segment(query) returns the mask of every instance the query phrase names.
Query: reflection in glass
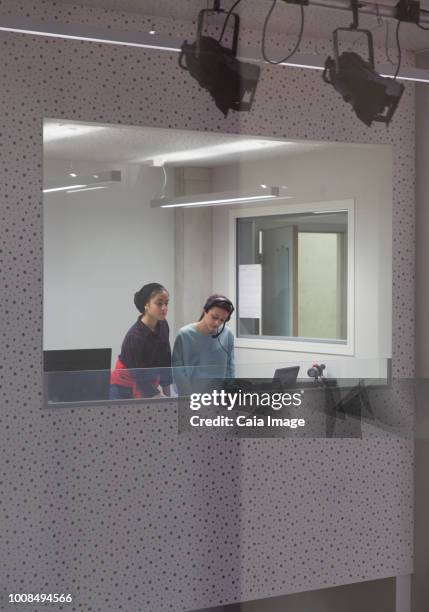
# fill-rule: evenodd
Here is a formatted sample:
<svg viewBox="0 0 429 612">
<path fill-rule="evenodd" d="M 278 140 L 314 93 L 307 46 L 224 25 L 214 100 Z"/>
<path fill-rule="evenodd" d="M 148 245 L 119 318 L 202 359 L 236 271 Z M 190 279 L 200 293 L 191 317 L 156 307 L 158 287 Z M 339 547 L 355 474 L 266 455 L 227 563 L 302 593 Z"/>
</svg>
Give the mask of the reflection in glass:
<svg viewBox="0 0 429 612">
<path fill-rule="evenodd" d="M 239 299 L 238 322 L 239 336 L 288 337 L 297 337 L 305 339 L 346 341 L 347 334 L 347 211 L 338 211 L 319 214 L 312 213 L 263 216 L 237 219 L 237 272 Z M 252 300 L 253 308 L 249 307 Z"/>
</svg>

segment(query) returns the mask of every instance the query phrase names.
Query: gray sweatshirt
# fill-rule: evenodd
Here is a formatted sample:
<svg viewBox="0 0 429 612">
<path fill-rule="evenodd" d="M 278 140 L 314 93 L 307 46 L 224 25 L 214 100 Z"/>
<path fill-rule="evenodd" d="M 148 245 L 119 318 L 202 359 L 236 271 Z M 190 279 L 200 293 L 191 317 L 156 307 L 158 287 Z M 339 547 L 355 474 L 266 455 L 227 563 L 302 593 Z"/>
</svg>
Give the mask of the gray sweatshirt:
<svg viewBox="0 0 429 612">
<path fill-rule="evenodd" d="M 196 324 L 192 323 L 181 328 L 178 333 L 174 345 L 172 357 L 173 375 L 180 395 L 186 395 L 192 392 L 200 392 L 206 390 L 210 385 L 209 381 L 216 379 L 234 378 L 235 374 L 234 361 L 234 335 L 226 326 L 218 338 L 214 338 L 210 335 L 203 334 L 196 329 Z"/>
</svg>

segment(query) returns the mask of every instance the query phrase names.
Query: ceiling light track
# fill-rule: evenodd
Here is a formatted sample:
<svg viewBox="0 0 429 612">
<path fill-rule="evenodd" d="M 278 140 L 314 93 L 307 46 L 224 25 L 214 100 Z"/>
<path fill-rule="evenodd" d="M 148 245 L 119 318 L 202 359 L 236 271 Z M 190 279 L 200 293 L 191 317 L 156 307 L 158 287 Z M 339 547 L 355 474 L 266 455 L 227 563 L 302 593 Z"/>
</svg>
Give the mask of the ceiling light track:
<svg viewBox="0 0 429 612">
<path fill-rule="evenodd" d="M 101 43 L 179 53 L 183 42 L 182 39 L 157 34 L 108 30 L 79 24 L 66 24 L 43 22 L 37 22 L 27 18 L 20 17 L 2 16 L 0 20 L 0 31 L 30 35 Z M 302 54 L 298 53 L 281 65 L 293 67 L 323 70 L 325 58 L 316 54 Z M 397 77 L 401 80 L 429 83 L 429 70 L 411 67 L 402 67 Z M 237 51 L 237 59 L 259 63 L 264 63 L 261 57 L 260 48 L 243 46 L 240 50 L 240 44 Z M 322 0 L 310 0 L 310 5 L 350 11 L 350 1 L 330 0 L 326 2 Z M 377 65 L 378 72 L 383 76 L 394 76 L 395 71 L 390 64 Z M 380 15 L 394 18 L 395 8 L 382 5 L 378 5 Z M 359 12 L 376 15 L 375 5 L 365 4 Z M 429 14 L 422 13 L 420 23 L 429 25 Z"/>
<path fill-rule="evenodd" d="M 396 7 L 391 5 L 385 5 L 381 3 L 359 2 L 359 13 L 390 18 L 396 18 Z M 349 0 L 309 0 L 309 5 L 332 10 L 340 10 L 350 12 L 351 4 Z M 429 19 L 423 18 L 423 14 L 421 21 L 429 21 Z"/>
</svg>

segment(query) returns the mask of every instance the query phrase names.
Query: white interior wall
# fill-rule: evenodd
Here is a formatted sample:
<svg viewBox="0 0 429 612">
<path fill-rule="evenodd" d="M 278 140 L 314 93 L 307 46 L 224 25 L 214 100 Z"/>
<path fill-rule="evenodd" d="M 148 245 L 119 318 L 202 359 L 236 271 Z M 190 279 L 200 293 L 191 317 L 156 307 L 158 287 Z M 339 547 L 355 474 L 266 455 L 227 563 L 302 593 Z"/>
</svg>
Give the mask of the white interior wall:
<svg viewBox="0 0 429 612">
<path fill-rule="evenodd" d="M 133 303 L 133 294 L 147 282 L 159 282 L 170 289 L 171 304 L 168 319 L 174 335 L 174 211 L 150 208 L 150 199 L 158 195 L 163 182 L 162 169 L 133 165 L 110 165 L 80 162 L 72 164 L 74 170 L 85 175 L 95 171 L 118 169 L 122 170 L 122 183 L 112 184 L 109 189 L 68 194 L 59 191 L 44 196 L 44 349 L 62 349 L 111 347 L 113 362 L 118 354 L 123 336 L 139 315 Z M 45 184 L 60 183 L 70 170 L 70 164 L 59 160 L 46 160 L 44 166 Z M 173 181 L 167 181 L 167 195 Z"/>
<path fill-rule="evenodd" d="M 287 185 L 287 193 L 295 197 L 290 202 L 299 203 L 355 199 L 355 352 L 353 357 L 339 357 L 327 354 L 311 354 L 301 351 L 258 350 L 245 348 L 236 348 L 237 362 L 243 364 L 257 364 L 261 375 L 271 376 L 273 371 L 271 364 L 297 363 L 302 365 L 301 374 L 314 361 L 326 363 L 331 376 L 376 376 L 384 374 L 383 361 L 378 358 L 391 357 L 392 311 L 392 148 L 385 146 L 344 146 L 312 151 L 302 155 L 289 156 L 258 162 L 216 167 L 213 174 L 214 191 L 221 191 L 240 188 L 250 190 L 262 183 L 270 185 Z M 230 283 L 229 251 L 227 237 L 229 233 L 229 207 L 222 206 L 214 210 L 213 221 L 213 290 L 228 294 Z M 237 300 L 234 294 L 230 299 Z"/>
</svg>

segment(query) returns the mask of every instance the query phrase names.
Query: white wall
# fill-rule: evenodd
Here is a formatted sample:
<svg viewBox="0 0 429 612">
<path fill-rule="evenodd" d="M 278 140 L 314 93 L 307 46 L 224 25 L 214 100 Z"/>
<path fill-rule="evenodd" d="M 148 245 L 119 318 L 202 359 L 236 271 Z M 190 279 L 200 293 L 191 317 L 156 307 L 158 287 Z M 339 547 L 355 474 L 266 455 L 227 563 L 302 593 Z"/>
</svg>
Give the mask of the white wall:
<svg viewBox="0 0 429 612">
<path fill-rule="evenodd" d="M 282 363 L 299 363 L 305 368 L 315 361 L 327 363 L 330 375 L 344 376 L 358 373 L 368 376 L 381 374 L 376 367 L 377 359 L 391 356 L 392 314 L 392 153 L 390 147 L 345 145 L 311 152 L 304 154 L 232 166 L 216 168 L 214 172 L 214 190 L 219 191 L 238 188 L 251 189 L 262 183 L 273 185 L 288 185 L 287 193 L 295 197 L 289 201 L 294 204 L 336 200 L 355 199 L 355 349 L 353 357 L 338 357 L 327 354 L 309 354 L 298 350 L 294 352 L 238 348 L 236 354 L 238 362 L 259 364 L 263 372 L 263 364 Z M 229 293 L 231 268 L 229 262 L 230 254 L 227 242 L 229 231 L 229 207 L 220 207 L 214 211 L 213 242 L 214 246 L 213 287 L 215 291 Z M 264 371 L 267 376 L 272 374 L 272 368 L 267 366 Z"/>
<path fill-rule="evenodd" d="M 68 195 L 61 191 L 44 196 L 44 349 L 92 348 L 111 347 L 114 361 L 119 351 L 124 334 L 137 318 L 138 312 L 133 303 L 133 294 L 146 282 L 159 282 L 170 289 L 171 305 L 168 320 L 174 334 L 174 212 L 163 209 L 150 209 L 149 200 L 159 194 L 163 181 L 160 169 L 134 165 L 106 165 L 91 163 L 73 163 L 73 169 L 86 175 L 95 170 L 122 169 L 122 182 L 104 190 L 83 192 Z M 48 160 L 44 164 L 45 184 L 60 181 L 70 168 L 67 162 Z"/>
</svg>

